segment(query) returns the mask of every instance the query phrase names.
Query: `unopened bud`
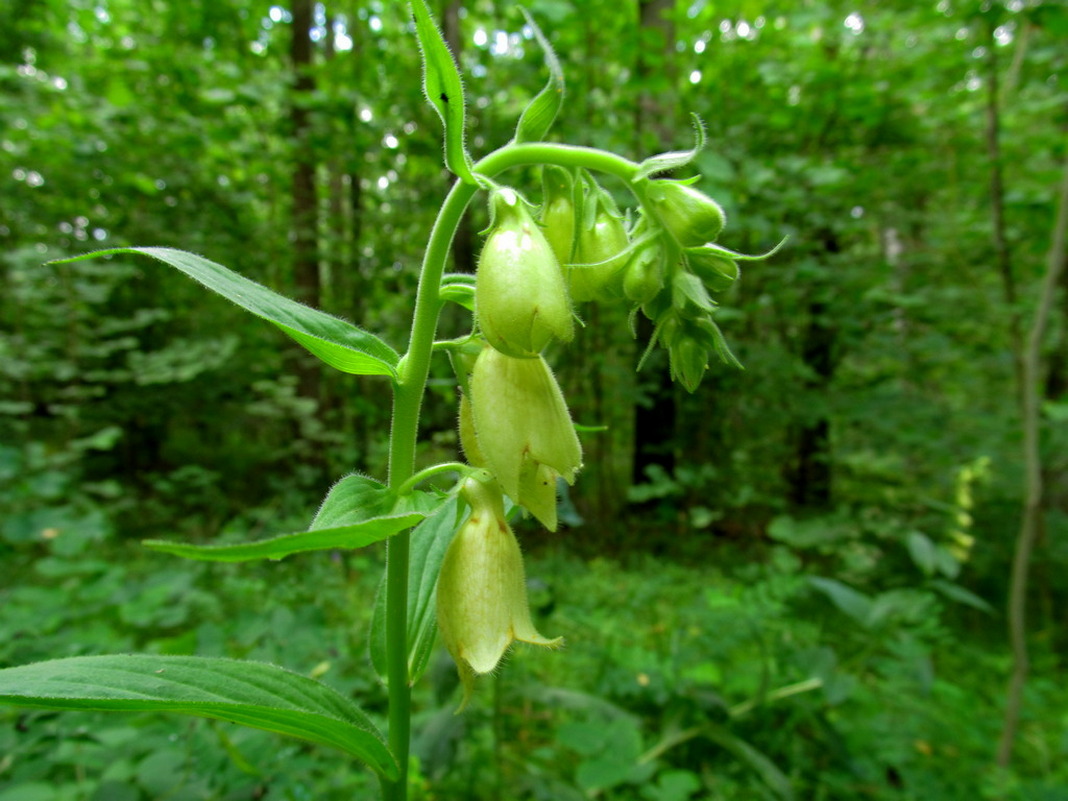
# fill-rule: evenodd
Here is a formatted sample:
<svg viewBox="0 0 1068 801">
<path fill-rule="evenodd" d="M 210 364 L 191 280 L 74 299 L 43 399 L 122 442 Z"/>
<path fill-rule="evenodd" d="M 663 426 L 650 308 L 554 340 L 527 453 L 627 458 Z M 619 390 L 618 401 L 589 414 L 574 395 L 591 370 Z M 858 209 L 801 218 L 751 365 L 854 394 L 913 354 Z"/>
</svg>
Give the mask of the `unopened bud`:
<svg viewBox="0 0 1068 801">
<path fill-rule="evenodd" d="M 695 275 L 703 282 L 707 289 L 713 292 L 723 292 L 730 288 L 739 277 L 739 269 L 737 263 L 705 248 L 694 248 L 686 251 L 686 257 L 688 265 Z"/>
<path fill-rule="evenodd" d="M 622 294 L 622 272 L 628 258 L 625 252 L 629 242 L 625 226 L 618 214 L 598 203 L 599 207 L 591 225 L 580 230 L 577 241 L 575 264 L 569 267 L 567 274 L 572 298 L 577 302 L 596 300 L 607 301 L 618 299 Z"/>
<path fill-rule="evenodd" d="M 475 293 L 476 315 L 482 332 L 493 347 L 515 358 L 533 358 L 554 338 L 568 342 L 574 335 L 574 323 L 562 269 L 547 240 L 514 190 L 503 188 L 495 191 L 491 197 L 493 226 L 479 259 Z"/>
<path fill-rule="evenodd" d="M 660 220 L 683 248 L 697 247 L 715 239 L 724 227 L 725 217 L 723 210 L 712 198 L 685 184 L 669 180 L 655 180 L 648 183 L 647 197 Z"/>
<path fill-rule="evenodd" d="M 652 242 L 635 252 L 625 266 L 623 276 L 623 291 L 627 299 L 639 304 L 644 304 L 651 300 L 663 287 L 665 278 L 665 258 L 663 250 L 658 242 Z"/>
<path fill-rule="evenodd" d="M 675 310 L 684 316 L 692 319 L 706 314 L 715 308 L 715 303 L 711 299 L 704 285 L 698 277 L 684 270 L 677 270 L 672 279 L 672 303 Z"/>
<path fill-rule="evenodd" d="M 543 169 L 543 204 L 540 218 L 544 234 L 560 264 L 571 263 L 575 240 L 576 214 L 574 199 L 574 183 L 570 171 L 554 165 L 546 165 Z"/>
<path fill-rule="evenodd" d="M 682 336 L 669 350 L 671 374 L 674 379 L 679 381 L 688 392 L 694 392 L 700 383 L 708 364 L 708 349 L 693 337 L 689 336 Z"/>
</svg>

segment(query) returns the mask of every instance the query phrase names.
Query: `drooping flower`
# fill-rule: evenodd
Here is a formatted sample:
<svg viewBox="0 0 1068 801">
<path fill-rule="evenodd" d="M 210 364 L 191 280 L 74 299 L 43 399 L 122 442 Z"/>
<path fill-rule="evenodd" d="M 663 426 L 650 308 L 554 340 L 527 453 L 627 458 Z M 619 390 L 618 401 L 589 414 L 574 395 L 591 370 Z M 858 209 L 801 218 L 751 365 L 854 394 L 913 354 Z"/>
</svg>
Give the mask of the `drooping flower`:
<svg viewBox="0 0 1068 801">
<path fill-rule="evenodd" d="M 507 494 L 517 503 L 525 507 L 550 530 L 556 529 L 556 478 L 561 477 L 572 485 L 582 461 L 581 447 L 562 394 L 554 376 L 543 358 L 519 359 L 510 357 L 492 348 L 484 348 L 476 361 L 470 378 L 471 407 L 478 452 Z"/>
<path fill-rule="evenodd" d="M 553 340 L 570 341 L 574 335 L 574 321 L 562 269 L 548 241 L 526 208 L 524 202 L 514 190 L 502 187 L 491 195 L 492 228 L 480 256 L 476 275 L 475 302 L 476 315 L 481 331 L 493 347 L 515 358 L 533 358 Z"/>
<path fill-rule="evenodd" d="M 437 584 L 437 619 L 444 643 L 457 665 L 464 687 L 463 710 L 471 696 L 475 677 L 494 670 L 514 640 L 554 648 L 562 644 L 562 638 L 549 639 L 542 636 L 533 625 L 527 599 L 523 559 L 516 538 L 505 520 L 501 490 L 495 481 L 483 482 L 468 478 L 460 491 L 471 507 L 470 515 L 455 535 L 444 557 Z"/>
</svg>

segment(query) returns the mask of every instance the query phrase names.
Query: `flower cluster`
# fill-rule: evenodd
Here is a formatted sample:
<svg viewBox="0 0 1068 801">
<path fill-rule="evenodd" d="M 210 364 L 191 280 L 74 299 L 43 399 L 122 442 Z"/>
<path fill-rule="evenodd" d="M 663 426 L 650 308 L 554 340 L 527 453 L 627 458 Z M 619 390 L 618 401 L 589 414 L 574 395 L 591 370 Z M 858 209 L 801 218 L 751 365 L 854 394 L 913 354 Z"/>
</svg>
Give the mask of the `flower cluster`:
<svg viewBox="0 0 1068 801">
<path fill-rule="evenodd" d="M 582 463 L 582 450 L 563 396 L 543 353 L 550 344 L 570 342 L 575 332 L 574 305 L 589 302 L 626 304 L 655 322 L 653 341 L 668 348 L 672 375 L 692 392 L 704 375 L 710 351 L 732 359 L 712 318 L 716 305 L 710 294 L 728 289 L 738 277 L 737 258 L 745 258 L 713 244 L 724 225 L 724 213 L 716 202 L 683 181 L 641 179 L 634 190 L 641 207 L 634 220 L 621 214 L 611 196 L 585 172 L 547 166 L 543 172 L 544 197 L 538 221 L 527 202 L 513 188 L 495 187 L 489 196 L 491 222 L 478 265 L 474 293 L 475 330 L 484 344 L 460 354 L 457 371 L 462 390 L 459 419 L 460 441 L 467 462 L 493 476 L 485 481 L 467 479 L 461 491 L 472 511 L 449 547 L 438 583 L 438 618 L 443 637 L 461 672 L 467 704 L 474 676 L 492 671 L 514 639 L 554 647 L 559 641 L 542 638 L 532 624 L 526 600 L 521 553 L 504 515 L 504 494 L 551 530 L 557 527 L 557 484 L 560 479 L 572 484 Z"/>
</svg>

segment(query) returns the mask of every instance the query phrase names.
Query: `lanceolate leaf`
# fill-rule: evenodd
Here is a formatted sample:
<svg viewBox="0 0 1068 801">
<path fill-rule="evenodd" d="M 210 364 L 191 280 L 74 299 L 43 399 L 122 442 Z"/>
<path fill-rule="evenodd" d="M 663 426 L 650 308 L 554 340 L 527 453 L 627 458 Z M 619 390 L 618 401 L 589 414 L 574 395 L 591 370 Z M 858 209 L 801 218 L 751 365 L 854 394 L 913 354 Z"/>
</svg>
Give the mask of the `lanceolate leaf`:
<svg viewBox="0 0 1068 801">
<path fill-rule="evenodd" d="M 696 115 L 692 115 L 695 131 L 695 143 L 693 149 L 686 151 L 674 151 L 661 154 L 651 157 L 642 162 L 631 181 L 636 183 L 655 174 L 675 169 L 689 164 L 705 146 L 706 137 L 703 123 Z"/>
<path fill-rule="evenodd" d="M 415 684 L 425 671 L 432 650 L 436 632 L 436 582 L 445 553 L 457 528 L 458 500 L 453 498 L 417 527 L 412 534 L 410 551 L 408 597 L 408 656 L 409 684 Z M 386 682 L 385 605 L 384 581 L 376 597 L 369 644 L 372 663 L 382 680 Z"/>
<path fill-rule="evenodd" d="M 383 375 L 395 378 L 399 355 L 378 337 L 345 321 L 287 298 L 220 265 L 194 254 L 169 248 L 141 247 L 104 250 L 64 260 L 56 263 L 72 262 L 106 255 L 137 254 L 152 257 L 179 270 L 211 290 L 229 299 L 247 311 L 275 325 L 324 362 L 343 372 L 361 375 Z"/>
<path fill-rule="evenodd" d="M 466 183 L 475 183 L 471 159 L 465 148 L 465 104 L 463 87 L 460 74 L 450 51 L 430 13 L 424 0 L 412 0 L 411 4 L 424 70 L 424 91 L 428 100 L 442 120 L 445 131 L 445 166 Z"/>
<path fill-rule="evenodd" d="M 328 686 L 274 665 L 217 658 L 182 656 L 118 655 L 67 658 L 0 670 L 0 703 L 25 707 L 60 709 L 133 711 L 166 711 L 229 721 L 341 749 L 365 762 L 371 769 L 393 781 L 398 775 L 397 767 L 379 731 L 355 704 Z"/>
<path fill-rule="evenodd" d="M 687 252 L 699 253 L 703 255 L 720 257 L 728 260 L 739 261 L 758 261 L 765 260 L 779 251 L 788 241 L 788 237 L 784 237 L 781 241 L 770 250 L 762 254 L 752 255 L 740 253 L 726 248 L 714 243 L 708 243 L 698 248 L 689 248 Z"/>
<path fill-rule="evenodd" d="M 446 498 L 435 493 L 415 491 L 400 497 L 382 484 L 364 476 L 354 475 L 342 479 L 328 494 L 308 531 L 282 535 L 254 542 L 220 545 L 199 545 L 159 540 L 145 540 L 143 544 L 154 550 L 194 560 L 228 562 L 239 562 L 263 559 L 280 559 L 295 553 L 319 550 L 352 549 L 366 546 L 385 539 L 419 523 L 445 503 Z"/>
<path fill-rule="evenodd" d="M 807 576 L 810 585 L 828 597 L 839 610 L 851 617 L 862 626 L 868 627 L 872 619 L 873 602 L 870 597 L 835 579 L 816 576 Z"/>
<path fill-rule="evenodd" d="M 792 786 L 787 775 L 764 754 L 726 728 L 716 723 L 707 723 L 703 728 L 704 735 L 734 755 L 739 761 L 753 770 L 780 801 L 791 801 L 794 797 Z"/>
<path fill-rule="evenodd" d="M 548 83 L 524 110 L 518 123 L 515 138 L 517 143 L 543 140 L 557 115 L 562 104 L 564 95 L 564 77 L 559 61 L 549 42 L 538 27 L 526 9 L 521 10 L 543 52 L 546 66 L 550 73 Z"/>
</svg>

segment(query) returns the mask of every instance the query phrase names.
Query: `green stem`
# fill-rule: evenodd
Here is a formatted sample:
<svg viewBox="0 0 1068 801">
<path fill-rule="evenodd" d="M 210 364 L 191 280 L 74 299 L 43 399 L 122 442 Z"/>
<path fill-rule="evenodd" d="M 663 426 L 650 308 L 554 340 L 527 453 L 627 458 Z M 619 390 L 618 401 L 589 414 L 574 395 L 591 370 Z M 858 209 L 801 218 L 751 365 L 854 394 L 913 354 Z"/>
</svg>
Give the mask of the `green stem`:
<svg viewBox="0 0 1068 801">
<path fill-rule="evenodd" d="M 421 270 L 408 349 L 399 366 L 394 395 L 388 485 L 395 490 L 406 487 L 414 475 L 418 425 L 442 301 L 440 288 L 452 241 L 463 214 L 479 187 L 457 181 L 448 193 L 432 229 Z M 392 536 L 387 542 L 386 593 L 386 644 L 389 703 L 388 722 L 388 742 L 400 772 L 397 782 L 383 782 L 383 794 L 387 801 L 404 801 L 407 797 L 407 778 L 410 741 L 411 688 L 408 667 L 407 609 L 410 531 Z M 475 165 L 476 173 L 492 177 L 507 169 L 525 165 L 546 164 L 589 169 L 614 175 L 627 181 L 634 176 L 640 165 L 610 153 L 589 148 L 543 143 L 510 144 L 490 154 Z"/>
<path fill-rule="evenodd" d="M 476 470 L 481 470 L 464 463 L 455 461 L 440 463 L 423 469 L 413 475 L 396 489 L 397 494 L 402 496 L 413 491 L 418 484 L 438 474 L 448 472 L 460 473 L 463 477 Z"/>
<path fill-rule="evenodd" d="M 573 168 L 582 168 L 610 174 L 629 182 L 640 168 L 637 163 L 608 152 L 592 148 L 551 143 L 525 143 L 507 145 L 488 155 L 474 166 L 477 173 L 494 176 L 507 169 L 519 166 L 549 164 Z M 640 186 L 631 184 L 632 191 L 640 191 Z"/>
</svg>

